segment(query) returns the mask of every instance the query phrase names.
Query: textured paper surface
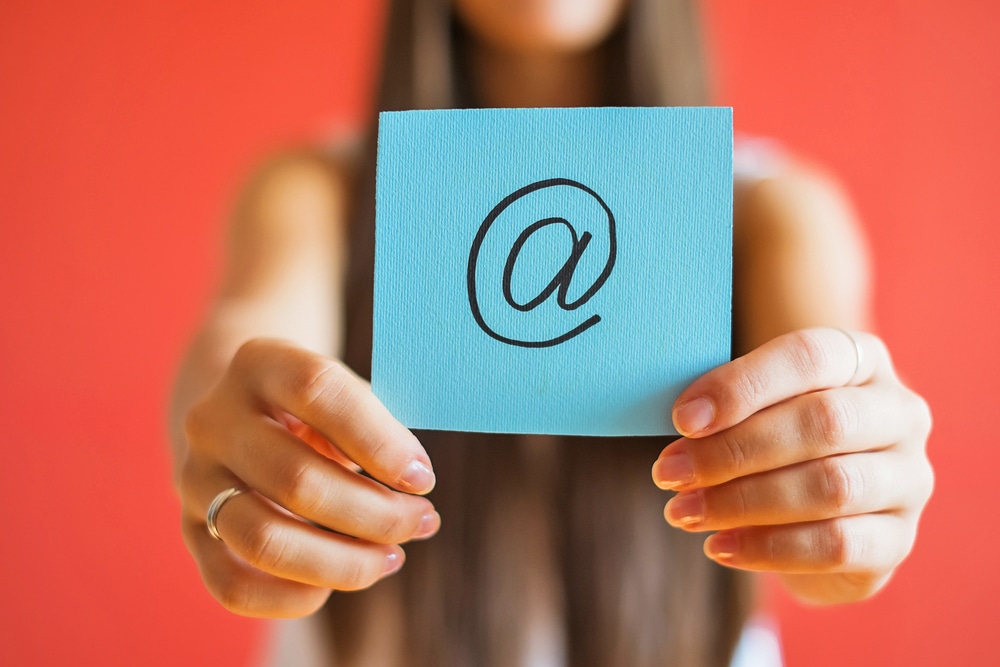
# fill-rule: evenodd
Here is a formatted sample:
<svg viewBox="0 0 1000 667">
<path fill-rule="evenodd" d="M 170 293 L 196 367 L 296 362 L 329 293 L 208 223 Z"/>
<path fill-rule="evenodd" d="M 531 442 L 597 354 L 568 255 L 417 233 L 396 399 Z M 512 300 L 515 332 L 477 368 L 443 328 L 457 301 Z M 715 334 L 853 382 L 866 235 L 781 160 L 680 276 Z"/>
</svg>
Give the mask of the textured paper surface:
<svg viewBox="0 0 1000 667">
<path fill-rule="evenodd" d="M 732 253 L 732 126 L 729 108 L 599 108 L 412 111 L 380 114 L 378 144 L 375 285 L 372 390 L 401 422 L 411 428 L 467 431 L 611 436 L 675 434 L 669 415 L 674 398 L 693 379 L 730 358 Z"/>
</svg>

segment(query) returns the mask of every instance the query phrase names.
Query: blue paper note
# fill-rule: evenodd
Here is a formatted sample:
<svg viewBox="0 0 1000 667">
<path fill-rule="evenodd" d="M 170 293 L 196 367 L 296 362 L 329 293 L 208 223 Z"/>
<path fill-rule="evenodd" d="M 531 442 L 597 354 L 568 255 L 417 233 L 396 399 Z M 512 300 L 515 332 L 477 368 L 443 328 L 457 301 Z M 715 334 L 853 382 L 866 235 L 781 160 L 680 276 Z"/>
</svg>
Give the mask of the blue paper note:
<svg viewBox="0 0 1000 667">
<path fill-rule="evenodd" d="M 380 114 L 378 143 L 375 286 L 372 389 L 399 421 L 411 428 L 463 431 L 611 436 L 676 434 L 669 417 L 674 399 L 693 379 L 730 358 L 732 254 L 732 114 L 729 108 L 594 108 L 413 111 Z"/>
</svg>

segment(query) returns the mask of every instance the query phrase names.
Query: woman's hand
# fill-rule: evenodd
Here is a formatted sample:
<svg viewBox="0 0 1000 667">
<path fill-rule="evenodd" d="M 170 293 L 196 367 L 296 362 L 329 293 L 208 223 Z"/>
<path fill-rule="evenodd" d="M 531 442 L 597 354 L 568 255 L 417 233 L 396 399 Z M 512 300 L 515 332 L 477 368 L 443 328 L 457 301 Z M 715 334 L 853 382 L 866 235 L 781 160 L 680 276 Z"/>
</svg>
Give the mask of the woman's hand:
<svg viewBox="0 0 1000 667">
<path fill-rule="evenodd" d="M 254 340 L 241 347 L 221 381 L 186 414 L 187 453 L 178 470 L 177 483 L 183 506 L 183 536 L 209 591 L 227 608 L 244 616 L 299 617 L 319 609 L 333 589 L 352 590 L 367 587 L 401 568 L 405 556 L 399 544 L 434 534 L 441 522 L 430 501 L 418 496 L 431 490 L 435 481 L 428 456 L 416 438 L 390 415 L 370 391 L 369 385 L 336 361 L 276 340 Z M 205 515 L 215 495 L 232 486 L 248 490 L 227 500 L 218 513 L 216 522 L 221 542 L 208 534 Z"/>
<path fill-rule="evenodd" d="M 746 355 L 701 376 L 678 397 L 672 414 L 677 429 L 685 436 L 666 447 L 653 467 L 653 479 L 661 488 L 679 491 L 666 505 L 664 515 L 671 525 L 690 531 L 718 531 L 705 541 L 705 554 L 725 566 L 778 573 L 788 588 L 802 599 L 818 603 L 844 602 L 866 598 L 881 587 L 912 547 L 920 514 L 932 491 L 933 473 L 924 449 L 932 421 L 926 402 L 899 382 L 884 344 L 873 335 L 828 328 L 799 331 L 778 337 Z"/>
</svg>

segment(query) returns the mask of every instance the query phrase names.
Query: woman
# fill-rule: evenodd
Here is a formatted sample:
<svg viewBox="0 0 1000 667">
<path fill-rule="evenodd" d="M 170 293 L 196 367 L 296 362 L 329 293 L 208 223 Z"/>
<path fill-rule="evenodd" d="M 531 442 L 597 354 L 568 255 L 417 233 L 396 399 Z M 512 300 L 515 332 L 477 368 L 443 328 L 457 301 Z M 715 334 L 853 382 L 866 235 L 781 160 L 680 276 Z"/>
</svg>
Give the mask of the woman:
<svg viewBox="0 0 1000 667">
<path fill-rule="evenodd" d="M 750 604 L 745 571 L 773 571 L 793 594 L 814 603 L 862 600 L 882 587 L 910 548 L 934 479 L 924 449 L 931 422 L 924 402 L 898 381 L 883 343 L 866 332 L 866 259 L 853 218 L 838 190 L 817 172 L 750 148 L 758 164 L 736 178 L 734 223 L 735 339 L 741 356 L 696 380 L 671 408 L 676 427 L 686 436 L 670 444 L 658 439 L 596 440 L 408 432 L 386 412 L 362 379 L 370 361 L 374 150 L 362 156 L 296 155 L 277 159 L 252 182 L 235 222 L 229 269 L 218 300 L 188 355 L 175 391 L 172 419 L 185 540 L 211 593 L 236 614 L 301 617 L 320 609 L 337 665 L 586 665 L 728 665 Z M 398 0 L 391 8 L 380 108 L 701 104 L 706 99 L 693 9 L 681 0 L 536 0 Z M 660 486 L 678 492 L 660 513 Z"/>
</svg>

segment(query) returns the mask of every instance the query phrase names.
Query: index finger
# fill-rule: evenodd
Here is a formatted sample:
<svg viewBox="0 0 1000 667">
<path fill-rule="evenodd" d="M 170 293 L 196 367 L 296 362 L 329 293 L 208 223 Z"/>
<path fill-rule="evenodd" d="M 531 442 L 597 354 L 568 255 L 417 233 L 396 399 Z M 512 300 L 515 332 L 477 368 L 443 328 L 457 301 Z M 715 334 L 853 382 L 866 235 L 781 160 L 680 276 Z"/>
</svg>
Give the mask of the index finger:
<svg viewBox="0 0 1000 667">
<path fill-rule="evenodd" d="M 889 360 L 880 339 L 872 335 L 832 328 L 817 328 L 797 331 L 776 338 L 745 355 L 710 371 L 697 379 L 680 394 L 674 404 L 673 421 L 678 431 L 686 437 L 701 437 L 729 428 L 762 409 L 801 394 L 847 385 L 860 385 L 869 382 Z"/>
<path fill-rule="evenodd" d="M 428 455 L 414 435 L 394 418 L 372 393 L 367 383 L 338 361 L 287 344 L 271 341 L 249 343 L 240 348 L 232 368 L 254 396 L 300 419 L 333 443 L 372 477 L 392 488 L 410 493 L 425 494 L 433 488 L 435 479 Z"/>
</svg>

